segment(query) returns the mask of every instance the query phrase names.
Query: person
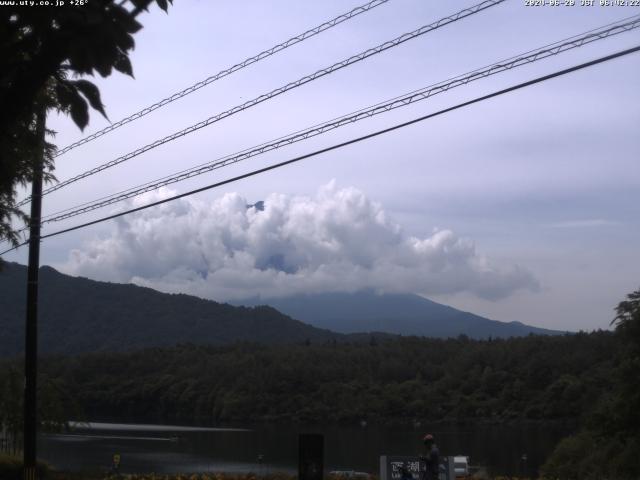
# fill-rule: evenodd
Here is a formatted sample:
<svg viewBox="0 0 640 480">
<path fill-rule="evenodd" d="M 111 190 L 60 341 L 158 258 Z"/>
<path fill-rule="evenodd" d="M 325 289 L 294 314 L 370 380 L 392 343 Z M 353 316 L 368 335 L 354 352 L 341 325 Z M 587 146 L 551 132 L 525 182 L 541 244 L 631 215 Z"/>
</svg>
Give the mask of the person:
<svg viewBox="0 0 640 480">
<path fill-rule="evenodd" d="M 424 462 L 425 468 L 423 478 L 422 480 L 438 480 L 439 476 L 439 451 L 435 443 L 434 437 L 430 434 L 426 434 L 423 438 L 425 453 L 419 459 Z"/>
<path fill-rule="evenodd" d="M 120 477 L 120 473 L 119 470 L 121 458 L 120 454 L 117 453 L 113 455 L 113 461 L 110 472 L 110 475 Z"/>
<path fill-rule="evenodd" d="M 410 471 L 404 466 L 403 466 L 401 467 L 400 468 L 400 480 L 414 480 L 414 478 Z"/>
</svg>

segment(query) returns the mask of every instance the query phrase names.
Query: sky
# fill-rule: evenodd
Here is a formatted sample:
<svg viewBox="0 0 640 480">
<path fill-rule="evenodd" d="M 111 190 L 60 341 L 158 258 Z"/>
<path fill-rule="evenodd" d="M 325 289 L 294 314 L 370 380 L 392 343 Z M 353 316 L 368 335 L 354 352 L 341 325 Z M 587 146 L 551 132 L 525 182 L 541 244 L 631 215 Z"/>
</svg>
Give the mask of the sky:
<svg viewBox="0 0 640 480">
<path fill-rule="evenodd" d="M 615 305 L 640 285 L 640 90 L 640 53 L 625 57 L 493 99 L 291 165 L 119 219 L 44 240 L 40 260 L 68 274 L 116 282 L 132 282 L 169 292 L 182 292 L 222 301 L 310 292 L 372 288 L 380 292 L 414 293 L 493 319 L 564 330 L 608 329 Z M 44 197 L 45 215 L 197 165 L 568 37 L 640 13 L 640 8 L 616 6 L 526 6 L 525 0 L 509 0 L 296 89 Z M 166 15 L 155 7 L 140 17 L 145 29 L 138 33 L 132 58 L 135 80 L 117 73 L 106 79 L 96 78 L 109 117 L 113 122 L 365 2 L 340 1 L 317 2 L 285 0 L 236 2 L 177 0 Z M 385 4 L 210 85 L 135 122 L 57 158 L 55 175 L 63 180 L 362 51 L 475 4 L 469 1 L 390 0 Z M 638 29 L 451 90 L 429 99 L 245 161 L 96 212 L 44 227 L 44 234 L 231 177 L 400 123 L 514 84 L 639 44 Z M 51 112 L 46 124 L 57 132 L 55 143 L 62 147 L 84 136 L 69 119 Z M 86 135 L 109 125 L 94 111 Z M 26 264 L 26 248 L 3 257 Z M 264 200 L 264 210 L 246 207 Z"/>
</svg>

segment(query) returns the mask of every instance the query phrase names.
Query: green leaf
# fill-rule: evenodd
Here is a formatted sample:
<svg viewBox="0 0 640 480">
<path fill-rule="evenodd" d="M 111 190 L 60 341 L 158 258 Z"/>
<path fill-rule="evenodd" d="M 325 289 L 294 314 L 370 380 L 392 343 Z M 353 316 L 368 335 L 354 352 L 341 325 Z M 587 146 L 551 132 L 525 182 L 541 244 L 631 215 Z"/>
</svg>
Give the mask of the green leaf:
<svg viewBox="0 0 640 480">
<path fill-rule="evenodd" d="M 58 104 L 60 110 L 68 111 L 70 107 L 72 100 L 72 94 L 68 82 L 63 80 L 59 80 L 56 85 L 55 88 Z"/>
<path fill-rule="evenodd" d="M 74 122 L 82 131 L 87 125 L 89 120 L 88 105 L 86 101 L 81 97 L 75 89 L 74 90 L 75 95 L 73 95 L 72 100 L 70 104 L 70 114 Z"/>
<path fill-rule="evenodd" d="M 125 14 L 127 15 L 128 19 L 126 22 L 122 21 L 120 23 L 127 32 L 131 33 L 135 33 L 142 28 L 142 24 L 141 24 L 135 19 L 138 14 L 143 11 L 147 11 L 147 7 L 148 7 L 152 0 L 131 0 L 131 2 L 135 7 L 130 13 L 126 10 L 122 9 Z M 113 9 L 113 13 L 116 13 L 116 9 Z"/>
<path fill-rule="evenodd" d="M 129 57 L 125 53 L 119 52 L 118 57 L 113 65 L 116 70 L 120 72 L 128 75 L 134 77 L 131 63 Z"/>
<path fill-rule="evenodd" d="M 132 35 L 128 33 L 122 29 L 114 29 L 113 33 L 113 37 L 116 45 L 119 48 L 124 52 L 134 48 L 135 42 Z"/>
<path fill-rule="evenodd" d="M 150 4 L 152 0 L 131 0 L 131 2 L 136 8 L 141 9 L 147 10 L 148 9 L 148 5 Z"/>
<path fill-rule="evenodd" d="M 92 108 L 100 112 L 104 117 L 108 119 L 108 118 L 104 109 L 104 106 L 101 101 L 100 92 L 97 86 L 90 82 L 86 80 L 80 80 L 72 82 L 88 101 Z"/>
<path fill-rule="evenodd" d="M 72 44 L 69 49 L 69 61 L 71 69 L 75 71 L 74 73 L 90 74 L 92 71 L 92 66 L 94 62 L 94 59 L 89 50 L 80 45 Z"/>
<path fill-rule="evenodd" d="M 107 77 L 111 74 L 112 70 L 112 64 L 107 61 L 105 61 L 101 59 L 101 61 L 100 61 L 94 65 L 94 67 L 102 77 Z"/>
<path fill-rule="evenodd" d="M 87 126 L 89 118 L 88 104 L 80 94 L 77 87 L 77 82 L 72 82 L 62 79 L 58 79 L 55 86 L 55 90 L 59 109 L 70 114 L 74 122 L 82 130 Z M 90 82 L 80 81 L 88 83 L 91 85 Z"/>
</svg>

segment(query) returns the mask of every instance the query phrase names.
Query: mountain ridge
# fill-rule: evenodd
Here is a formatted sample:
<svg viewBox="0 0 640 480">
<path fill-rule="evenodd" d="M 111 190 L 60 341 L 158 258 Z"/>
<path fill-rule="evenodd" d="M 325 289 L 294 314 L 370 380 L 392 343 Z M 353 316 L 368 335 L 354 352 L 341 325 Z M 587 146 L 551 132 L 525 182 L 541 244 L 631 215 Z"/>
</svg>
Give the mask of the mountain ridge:
<svg viewBox="0 0 640 480">
<path fill-rule="evenodd" d="M 353 293 L 334 293 L 308 294 L 272 299 L 263 299 L 255 298 L 233 304 L 247 306 L 268 305 L 285 314 L 314 326 L 346 334 L 357 332 L 380 332 L 399 335 L 412 335 L 442 338 L 453 337 L 463 334 L 475 339 L 498 338 L 527 335 L 531 333 L 547 335 L 561 334 L 565 332 L 530 326 L 517 321 L 505 322 L 490 319 L 441 304 L 415 294 L 378 294 L 371 290 L 366 290 Z"/>
<path fill-rule="evenodd" d="M 157 346 L 173 346 L 180 343 L 223 345 L 242 341 L 275 344 L 342 340 L 343 335 L 316 328 L 290 318 L 270 307 L 237 307 L 183 294 L 169 294 L 136 285 L 94 281 L 86 278 L 68 276 L 44 265 L 40 270 L 39 311 L 39 352 L 44 353 L 73 354 L 96 351 L 124 351 Z M 0 271 L 0 327 L 0 357 L 17 355 L 23 351 L 24 339 L 25 297 L 27 268 L 20 264 L 4 262 Z"/>
<path fill-rule="evenodd" d="M 216 302 L 185 294 L 170 294 L 131 284 L 104 282 L 66 275 L 44 265 L 40 270 L 39 313 L 39 351 L 44 354 L 74 354 L 97 351 L 118 352 L 151 347 L 165 347 L 183 343 L 214 345 L 226 345 L 239 342 L 274 344 L 341 342 L 366 342 L 373 336 L 379 338 L 400 335 L 412 335 L 444 338 L 465 335 L 471 338 L 522 336 L 530 333 L 545 334 L 563 333 L 531 327 L 517 322 L 505 323 L 491 320 L 413 295 L 399 294 L 377 295 L 369 290 L 355 293 L 303 295 L 291 300 L 256 300 L 255 304 L 237 305 Z M 0 271 L 0 348 L 0 357 L 17 355 L 23 351 L 24 335 L 26 266 L 4 262 Z"/>
</svg>

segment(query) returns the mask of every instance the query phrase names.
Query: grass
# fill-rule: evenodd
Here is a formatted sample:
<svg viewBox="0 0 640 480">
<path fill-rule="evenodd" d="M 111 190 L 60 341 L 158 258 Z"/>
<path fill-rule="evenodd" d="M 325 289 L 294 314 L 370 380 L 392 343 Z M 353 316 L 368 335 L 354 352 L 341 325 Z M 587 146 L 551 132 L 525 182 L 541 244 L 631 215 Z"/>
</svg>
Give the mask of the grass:
<svg viewBox="0 0 640 480">
<path fill-rule="evenodd" d="M 22 458 L 12 455 L 0 453 L 0 479 L 5 480 L 23 480 L 23 465 Z M 38 478 L 44 480 L 49 480 L 51 477 L 51 469 L 45 462 L 38 462 Z"/>
</svg>

